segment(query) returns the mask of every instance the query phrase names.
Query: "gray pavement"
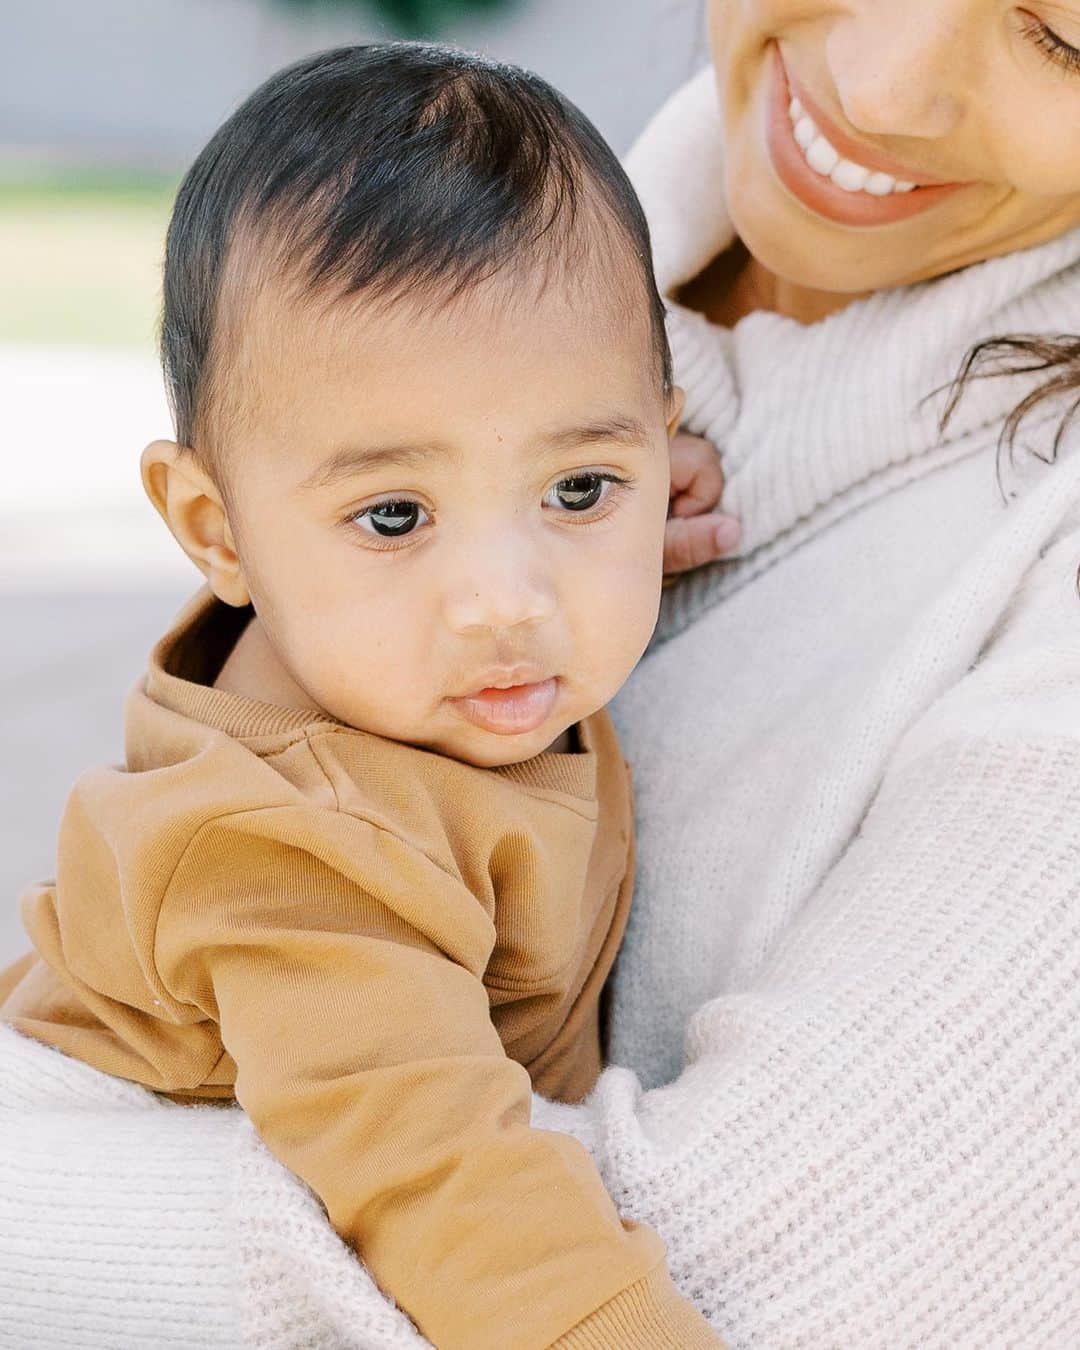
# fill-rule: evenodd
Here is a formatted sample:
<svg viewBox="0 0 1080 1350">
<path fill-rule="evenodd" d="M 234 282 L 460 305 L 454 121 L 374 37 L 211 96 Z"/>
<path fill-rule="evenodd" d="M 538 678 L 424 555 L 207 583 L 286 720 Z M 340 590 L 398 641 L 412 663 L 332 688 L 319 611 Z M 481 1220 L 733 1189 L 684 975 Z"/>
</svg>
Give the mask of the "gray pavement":
<svg viewBox="0 0 1080 1350">
<path fill-rule="evenodd" d="M 5 964 L 27 947 L 18 918 L 17 899 L 27 883 L 54 875 L 56 834 L 66 797 L 77 775 L 94 764 L 120 762 L 122 755 L 122 703 L 124 694 L 143 669 L 148 650 L 200 579 L 191 567 L 191 581 L 142 592 L 52 592 L 0 595 L 0 630 L 3 634 L 2 697 L 0 701 L 0 920 L 0 964 Z"/>
</svg>

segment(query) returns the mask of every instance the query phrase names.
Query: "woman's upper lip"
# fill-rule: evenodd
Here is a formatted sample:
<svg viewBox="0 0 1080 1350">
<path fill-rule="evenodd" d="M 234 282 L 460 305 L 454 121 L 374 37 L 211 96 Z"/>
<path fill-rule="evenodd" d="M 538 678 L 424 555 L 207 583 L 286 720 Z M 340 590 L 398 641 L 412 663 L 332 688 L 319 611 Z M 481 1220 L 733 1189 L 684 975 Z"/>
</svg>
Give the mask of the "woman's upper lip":
<svg viewBox="0 0 1080 1350">
<path fill-rule="evenodd" d="M 836 125 L 790 71 L 777 44 L 777 54 L 785 74 L 790 92 L 801 104 L 818 129 L 840 155 L 868 169 L 885 173 L 899 180 L 915 182 L 917 186 L 954 186 L 957 182 L 928 175 L 859 142 Z"/>
</svg>

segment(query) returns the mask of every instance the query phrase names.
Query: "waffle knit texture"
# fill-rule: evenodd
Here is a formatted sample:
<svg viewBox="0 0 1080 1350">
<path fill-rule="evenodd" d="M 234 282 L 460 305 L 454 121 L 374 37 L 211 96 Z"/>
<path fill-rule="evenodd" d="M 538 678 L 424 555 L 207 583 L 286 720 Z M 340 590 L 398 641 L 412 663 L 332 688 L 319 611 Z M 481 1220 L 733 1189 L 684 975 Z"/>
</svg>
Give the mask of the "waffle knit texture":
<svg viewBox="0 0 1080 1350">
<path fill-rule="evenodd" d="M 767 1350 L 1061 1348 L 1080 1344 L 1077 1151 L 1080 1117 L 1080 453 L 1067 441 L 1055 466 L 1020 451 L 1014 465 L 996 455 L 1001 420 L 1031 383 L 1023 377 L 974 385 L 944 440 L 937 433 L 938 396 L 971 343 L 1000 334 L 1075 332 L 1080 311 L 1080 236 L 1075 233 L 925 284 L 876 294 L 811 327 L 759 312 L 727 332 L 675 307 L 670 326 L 691 426 L 716 440 L 730 478 L 725 505 L 744 518 L 739 556 L 694 575 L 668 593 L 660 638 L 613 710 L 636 777 L 639 863 L 637 895 L 614 979 L 614 1059 L 584 1107 L 534 1103 L 534 1122 L 572 1132 L 589 1146 L 618 1208 L 662 1233 L 674 1277 L 732 1346 Z M 118 1086 L 8 1032 L 0 1065 L 0 1202 L 9 1208 L 0 1243 L 22 1243 L 18 1276 L 0 1251 L 0 1309 L 49 1283 L 51 1312 L 35 1345 L 140 1346 L 123 1328 L 159 1308 L 164 1346 L 190 1316 L 204 1346 L 392 1348 L 417 1343 L 240 1119 L 205 1129 L 192 1117 L 184 1156 L 170 1103 L 115 1100 Z M 731 237 L 718 187 L 723 178 L 715 97 L 706 75 L 682 89 L 653 122 L 630 161 L 653 225 L 661 282 L 670 293 Z M 196 1297 L 189 1233 L 194 1225 L 223 1259 Z M 100 1339 L 62 1338 L 89 1290 Z M 1033 423 L 1023 442 L 1045 453 L 1054 423 Z M 162 1225 L 169 1225 L 176 1268 L 161 1271 Z M 107 1222 L 112 1244 L 92 1245 Z M 128 1149 L 113 1149 L 122 1120 Z"/>
</svg>

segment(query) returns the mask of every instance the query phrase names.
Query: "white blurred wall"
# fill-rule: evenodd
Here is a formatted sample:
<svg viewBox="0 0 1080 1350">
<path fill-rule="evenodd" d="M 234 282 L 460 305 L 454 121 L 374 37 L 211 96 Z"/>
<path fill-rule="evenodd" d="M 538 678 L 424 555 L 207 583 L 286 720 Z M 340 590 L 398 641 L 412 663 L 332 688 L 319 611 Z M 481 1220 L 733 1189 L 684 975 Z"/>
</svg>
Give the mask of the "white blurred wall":
<svg viewBox="0 0 1080 1350">
<path fill-rule="evenodd" d="M 332 3 L 296 8 L 277 0 L 0 0 L 0 152 L 50 153 L 171 168 L 186 163 L 227 112 L 268 73 L 303 54 L 337 44 L 389 36 L 373 18 Z M 665 93 L 685 78 L 700 55 L 700 0 L 520 0 L 497 19 L 461 25 L 443 36 L 534 68 L 580 104 L 620 152 Z"/>
</svg>

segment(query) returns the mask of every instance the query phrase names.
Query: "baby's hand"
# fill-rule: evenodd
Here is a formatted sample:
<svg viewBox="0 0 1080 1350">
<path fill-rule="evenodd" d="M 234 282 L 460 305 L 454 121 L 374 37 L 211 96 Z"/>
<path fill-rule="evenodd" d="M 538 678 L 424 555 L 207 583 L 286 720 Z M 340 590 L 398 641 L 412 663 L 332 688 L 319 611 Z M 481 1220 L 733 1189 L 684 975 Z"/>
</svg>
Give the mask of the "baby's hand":
<svg viewBox="0 0 1080 1350">
<path fill-rule="evenodd" d="M 671 442 L 671 496 L 664 548 L 664 572 L 670 574 L 688 570 L 718 559 L 735 547 L 740 537 L 740 525 L 737 518 L 714 511 L 720 500 L 725 482 L 717 453 L 710 442 L 680 431 Z"/>
</svg>

